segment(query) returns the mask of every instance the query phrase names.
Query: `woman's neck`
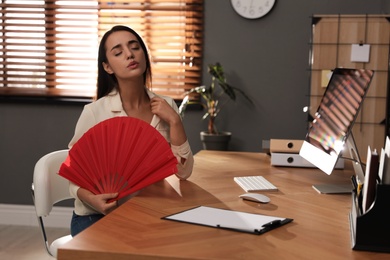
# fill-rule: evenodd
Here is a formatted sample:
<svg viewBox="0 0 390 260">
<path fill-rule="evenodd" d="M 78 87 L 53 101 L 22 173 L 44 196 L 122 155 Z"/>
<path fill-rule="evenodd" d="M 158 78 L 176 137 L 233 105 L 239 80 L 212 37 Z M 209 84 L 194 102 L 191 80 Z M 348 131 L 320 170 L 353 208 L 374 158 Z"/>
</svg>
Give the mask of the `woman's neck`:
<svg viewBox="0 0 390 260">
<path fill-rule="evenodd" d="M 141 119 L 149 123 L 151 122 L 153 115 L 150 108 L 150 100 L 145 88 L 145 86 L 138 84 L 129 84 L 125 86 L 123 84 L 119 86 L 119 91 L 122 103 L 122 106 L 127 115 L 133 117 Z"/>
<path fill-rule="evenodd" d="M 120 96 L 121 96 L 122 103 L 131 108 L 135 108 L 136 109 L 146 102 L 149 103 L 149 98 L 146 92 L 143 80 L 131 81 L 125 80 L 127 81 L 119 81 L 118 83 Z"/>
</svg>

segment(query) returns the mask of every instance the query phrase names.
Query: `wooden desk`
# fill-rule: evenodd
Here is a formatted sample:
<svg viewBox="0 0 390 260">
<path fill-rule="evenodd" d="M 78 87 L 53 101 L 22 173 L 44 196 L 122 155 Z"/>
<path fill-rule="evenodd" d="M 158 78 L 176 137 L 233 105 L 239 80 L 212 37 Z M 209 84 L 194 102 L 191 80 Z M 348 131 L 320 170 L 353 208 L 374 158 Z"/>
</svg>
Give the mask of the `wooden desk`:
<svg viewBox="0 0 390 260">
<path fill-rule="evenodd" d="M 274 167 L 270 166 L 270 158 L 266 154 L 254 153 L 202 151 L 195 155 L 195 164 L 193 175 L 186 181 L 179 181 L 173 176 L 166 180 L 153 185 L 142 191 L 140 195 L 130 200 L 88 229 L 81 233 L 59 250 L 58 260 L 105 259 L 284 259 L 389 259 L 390 254 L 385 254 L 351 250 L 348 214 L 351 206 L 351 195 L 325 195 L 317 193 L 310 185 L 319 183 L 343 181 L 348 182 L 352 172 L 338 170 L 329 176 L 315 169 Z M 194 207 L 202 205 L 274 216 L 293 218 L 293 222 L 264 234 L 255 235 L 184 223 L 162 220 L 161 217 Z M 241 200 L 238 196 L 244 192 L 233 180 L 233 176 L 262 175 L 278 187 L 280 191 L 271 191 L 264 193 L 271 198 L 270 204 L 260 204 Z"/>
</svg>

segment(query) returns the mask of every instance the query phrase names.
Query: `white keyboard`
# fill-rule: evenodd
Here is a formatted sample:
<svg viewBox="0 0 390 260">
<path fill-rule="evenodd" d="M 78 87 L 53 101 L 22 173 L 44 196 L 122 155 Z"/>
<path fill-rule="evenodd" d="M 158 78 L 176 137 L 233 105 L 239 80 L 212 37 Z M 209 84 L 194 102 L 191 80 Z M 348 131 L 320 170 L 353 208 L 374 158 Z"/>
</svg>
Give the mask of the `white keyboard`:
<svg viewBox="0 0 390 260">
<path fill-rule="evenodd" d="M 278 190 L 278 188 L 271 183 L 262 176 L 246 176 L 244 177 L 234 177 L 234 181 L 243 189 L 247 192 L 256 191 L 267 191 Z"/>
</svg>

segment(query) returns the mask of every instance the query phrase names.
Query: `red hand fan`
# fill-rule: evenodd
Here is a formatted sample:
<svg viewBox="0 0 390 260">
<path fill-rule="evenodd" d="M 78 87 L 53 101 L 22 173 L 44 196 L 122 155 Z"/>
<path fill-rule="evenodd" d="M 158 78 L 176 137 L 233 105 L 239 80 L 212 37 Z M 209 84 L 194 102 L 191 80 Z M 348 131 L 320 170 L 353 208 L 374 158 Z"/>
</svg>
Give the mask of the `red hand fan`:
<svg viewBox="0 0 390 260">
<path fill-rule="evenodd" d="M 60 168 L 58 174 L 79 186 L 88 190 L 96 194 L 111 193 L 118 192 L 117 200 L 137 191 L 149 185 L 165 178 L 177 172 L 177 160 L 173 154 L 169 144 L 165 139 L 155 128 L 143 121 L 132 117 L 115 117 L 101 122 L 88 130 L 74 145 L 70 150 L 67 158 Z"/>
</svg>

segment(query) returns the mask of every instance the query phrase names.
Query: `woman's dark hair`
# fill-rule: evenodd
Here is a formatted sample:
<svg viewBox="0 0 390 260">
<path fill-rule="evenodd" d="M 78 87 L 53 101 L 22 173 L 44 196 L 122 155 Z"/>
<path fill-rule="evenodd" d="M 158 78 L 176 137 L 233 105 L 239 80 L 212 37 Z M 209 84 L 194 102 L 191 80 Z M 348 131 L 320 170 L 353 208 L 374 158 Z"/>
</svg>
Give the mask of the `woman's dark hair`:
<svg viewBox="0 0 390 260">
<path fill-rule="evenodd" d="M 117 80 L 114 74 L 110 74 L 105 71 L 103 66 L 103 62 L 107 62 L 106 50 L 105 45 L 108 37 L 114 32 L 122 31 L 126 31 L 131 33 L 136 36 L 137 40 L 138 40 L 140 45 L 144 52 L 146 61 L 146 69 L 143 76 L 144 78 L 144 84 L 150 83 L 151 79 L 151 64 L 149 56 L 148 51 L 144 42 L 140 36 L 132 29 L 126 26 L 118 25 L 113 27 L 105 33 L 100 42 L 98 54 L 98 66 L 97 89 L 97 99 L 107 95 L 115 88 L 117 88 Z"/>
</svg>

